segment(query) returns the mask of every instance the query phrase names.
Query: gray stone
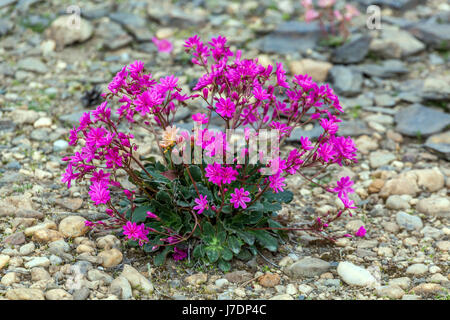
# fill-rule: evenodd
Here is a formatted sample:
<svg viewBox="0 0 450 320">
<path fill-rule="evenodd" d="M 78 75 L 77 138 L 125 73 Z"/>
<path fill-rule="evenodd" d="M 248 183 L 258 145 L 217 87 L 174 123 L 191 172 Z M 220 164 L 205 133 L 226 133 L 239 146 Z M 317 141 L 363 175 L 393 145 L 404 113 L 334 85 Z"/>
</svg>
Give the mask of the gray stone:
<svg viewBox="0 0 450 320">
<path fill-rule="evenodd" d="M 450 125 L 450 115 L 446 113 L 430 108 L 417 104 L 415 104 L 407 108 L 403 109 L 396 113 L 395 118 L 396 124 L 396 131 L 402 134 L 415 137 L 419 134 L 423 137 L 426 137 L 439 132 L 443 130 L 446 126 Z"/>
<path fill-rule="evenodd" d="M 346 43 L 336 49 L 333 53 L 331 58 L 333 63 L 340 63 L 345 64 L 358 63 L 362 61 L 366 56 L 368 52 L 371 39 L 370 36 L 364 35 L 355 35 Z"/>
<path fill-rule="evenodd" d="M 405 11 L 413 8 L 417 6 L 417 5 L 421 3 L 425 3 L 425 1 L 423 0 L 356 0 L 360 3 L 366 7 L 370 5 L 376 5 L 384 7 L 388 7 L 397 10 L 401 11 Z"/>
<path fill-rule="evenodd" d="M 82 288 L 76 290 L 72 293 L 73 299 L 74 300 L 85 300 L 89 297 L 90 293 L 90 289 L 86 287 L 82 287 Z"/>
<path fill-rule="evenodd" d="M 411 27 L 407 30 L 417 38 L 431 47 L 440 49 L 444 50 L 448 50 L 450 47 L 450 23 L 428 23 L 419 22 Z"/>
<path fill-rule="evenodd" d="M 123 299 L 130 299 L 132 296 L 132 290 L 131 286 L 129 282 L 125 277 L 119 276 L 119 277 L 113 280 L 110 286 L 110 293 L 122 298 Z"/>
<path fill-rule="evenodd" d="M 287 271 L 292 277 L 296 278 L 307 277 L 311 277 L 318 276 L 326 272 L 330 269 L 331 265 L 326 261 L 320 259 L 308 257 L 300 260 L 291 265 L 287 269 Z"/>
<path fill-rule="evenodd" d="M 387 165 L 391 162 L 397 158 L 394 154 L 384 150 L 379 150 L 371 153 L 369 157 L 369 162 L 371 167 L 376 169 L 377 168 Z"/>
<path fill-rule="evenodd" d="M 352 96 L 360 94 L 363 81 L 362 73 L 349 67 L 341 66 L 334 66 L 330 71 L 330 77 L 333 85 L 333 89 L 339 94 L 347 96 Z"/>
<path fill-rule="evenodd" d="M 14 28 L 14 24 L 10 21 L 4 19 L 0 19 L 0 37 L 2 37 L 6 35 Z"/>
<path fill-rule="evenodd" d="M 357 119 L 353 119 L 355 120 L 348 120 L 350 121 L 345 120 L 339 123 L 339 128 L 338 135 L 341 136 L 347 137 L 348 136 L 359 136 L 365 134 L 369 134 L 370 132 L 367 126 L 367 122 Z"/>
<path fill-rule="evenodd" d="M 67 141 L 63 140 L 56 140 L 53 144 L 53 150 L 56 152 L 63 151 L 67 149 L 69 145 Z"/>
<path fill-rule="evenodd" d="M 30 57 L 19 60 L 17 64 L 17 68 L 22 70 L 34 72 L 43 74 L 48 72 L 48 69 L 46 65 L 38 58 L 33 57 Z"/>
<path fill-rule="evenodd" d="M 317 139 L 323 132 L 323 128 L 320 126 L 316 126 L 309 130 L 304 130 L 301 128 L 295 128 L 292 132 L 290 136 L 286 139 L 286 141 L 291 142 L 300 142 L 300 137 L 307 137 L 311 139 Z"/>
<path fill-rule="evenodd" d="M 13 4 L 17 2 L 17 0 L 0 0 L 0 8 L 2 8 Z"/>
<path fill-rule="evenodd" d="M 366 64 L 358 66 L 358 69 L 365 74 L 372 77 L 385 78 L 391 78 L 406 74 L 409 72 L 409 69 L 405 66 L 403 62 L 399 60 L 385 60 L 380 64 Z"/>
<path fill-rule="evenodd" d="M 45 32 L 47 37 L 53 39 L 56 43 L 58 49 L 62 49 L 66 46 L 76 43 L 81 43 L 87 41 L 93 34 L 94 29 L 91 23 L 83 18 L 79 17 L 77 21 L 80 24 L 76 27 L 73 26 L 73 17 L 69 15 L 65 15 L 59 17 L 53 21 L 49 28 Z"/>
<path fill-rule="evenodd" d="M 414 216 L 402 211 L 401 211 L 396 214 L 396 221 L 399 226 L 405 229 L 410 231 L 415 230 L 419 230 L 423 228 L 423 224 L 421 218 L 416 216 Z"/>
<path fill-rule="evenodd" d="M 258 49 L 264 52 L 282 54 L 304 52 L 315 47 L 319 40 L 321 32 L 319 24 L 315 22 L 311 23 L 293 21 L 289 21 L 278 26 L 276 30 L 252 43 L 250 46 Z"/>
<path fill-rule="evenodd" d="M 140 42 L 147 41 L 153 37 L 153 34 L 149 30 L 145 19 L 137 15 L 131 13 L 121 12 L 114 12 L 109 15 L 110 19 L 119 24 L 123 26 L 132 36 L 136 38 L 136 40 Z"/>
<path fill-rule="evenodd" d="M 433 135 L 428 138 L 425 143 L 424 147 L 431 150 L 435 152 L 440 156 L 450 161 L 450 131 L 447 131 L 442 133 Z"/>
</svg>

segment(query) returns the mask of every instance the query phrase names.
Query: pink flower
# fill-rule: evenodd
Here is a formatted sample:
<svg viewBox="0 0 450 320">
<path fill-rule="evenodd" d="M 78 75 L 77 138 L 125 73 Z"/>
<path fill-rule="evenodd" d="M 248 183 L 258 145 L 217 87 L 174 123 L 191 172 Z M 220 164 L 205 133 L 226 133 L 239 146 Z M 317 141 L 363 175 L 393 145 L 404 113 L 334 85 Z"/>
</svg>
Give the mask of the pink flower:
<svg viewBox="0 0 450 320">
<path fill-rule="evenodd" d="M 174 247 L 173 259 L 176 260 L 176 261 L 185 259 L 187 256 L 187 254 L 185 250 L 182 250 L 177 247 Z"/>
<path fill-rule="evenodd" d="M 197 122 L 199 124 L 204 124 L 208 123 L 208 118 L 206 114 L 202 113 L 195 113 L 197 114 L 193 114 L 192 117 L 193 121 Z"/>
<path fill-rule="evenodd" d="M 269 187 L 274 191 L 272 192 L 277 193 L 284 190 L 283 187 L 287 186 L 286 185 L 284 182 L 285 178 L 280 175 L 280 173 L 268 177 L 270 182 Z"/>
<path fill-rule="evenodd" d="M 159 217 L 155 214 L 149 211 L 147 211 L 146 216 L 149 218 L 155 219 L 159 219 Z"/>
<path fill-rule="evenodd" d="M 365 230 L 364 226 L 361 226 L 355 234 L 355 236 L 360 237 L 361 237 L 361 238 L 365 236 L 366 232 L 366 228 Z"/>
<path fill-rule="evenodd" d="M 345 176 L 347 177 L 343 177 L 338 181 L 337 182 L 337 187 L 334 188 L 333 191 L 338 193 L 339 196 L 347 195 L 348 193 L 352 193 L 355 191 L 350 187 L 355 183 L 349 178 L 351 177 Z"/>
<path fill-rule="evenodd" d="M 139 241 L 139 245 L 141 245 L 142 246 L 144 242 L 148 242 L 147 234 L 149 233 L 149 229 L 145 227 L 144 223 L 138 225 L 134 222 L 128 221 L 123 227 L 123 234 L 127 236 L 127 239 L 138 241 Z"/>
<path fill-rule="evenodd" d="M 250 202 L 252 198 L 248 197 L 249 193 L 249 192 L 244 190 L 244 188 L 239 188 L 241 189 L 235 188 L 234 193 L 231 194 L 230 204 L 231 203 L 233 203 L 235 209 L 241 207 L 244 209 L 248 208 L 247 207 L 246 202 Z"/>
<path fill-rule="evenodd" d="M 219 102 L 216 103 L 216 112 L 220 115 L 225 118 L 232 118 L 234 114 L 235 110 L 235 105 L 231 100 L 230 98 L 225 99 L 221 98 L 220 97 Z"/>
<path fill-rule="evenodd" d="M 206 209 L 208 209 L 208 203 L 207 196 L 204 196 L 200 194 L 199 197 L 194 200 L 197 205 L 198 206 L 194 206 L 193 209 L 198 211 L 197 214 L 201 214 Z"/>
<path fill-rule="evenodd" d="M 224 167 L 222 170 L 223 175 L 222 178 L 222 182 L 226 184 L 230 184 L 231 182 L 236 180 L 237 176 L 239 175 L 238 171 L 235 170 L 231 167 Z"/>
<path fill-rule="evenodd" d="M 209 181 L 217 185 L 220 185 L 222 182 L 222 175 L 223 171 L 222 170 L 222 166 L 219 164 L 215 163 L 213 164 L 208 164 L 205 170 L 206 172 L 205 177 L 207 177 Z"/>
<path fill-rule="evenodd" d="M 336 0 L 319 0 L 318 2 L 318 6 L 322 8 L 325 8 L 333 6 L 335 4 Z"/>
<path fill-rule="evenodd" d="M 161 39 L 161 40 L 153 36 L 152 41 L 156 46 L 159 52 L 164 52 L 169 53 L 173 50 L 173 46 L 171 42 L 170 41 L 165 39 Z"/>
<path fill-rule="evenodd" d="M 90 188 L 89 195 L 91 196 L 91 200 L 97 205 L 102 204 L 106 204 L 110 199 L 110 194 L 106 184 L 107 183 L 95 181 L 97 182 L 93 182 Z"/>
<path fill-rule="evenodd" d="M 310 22 L 318 18 L 319 17 L 319 13 L 316 10 L 312 9 L 308 9 L 305 14 L 305 20 L 306 22 Z"/>
</svg>

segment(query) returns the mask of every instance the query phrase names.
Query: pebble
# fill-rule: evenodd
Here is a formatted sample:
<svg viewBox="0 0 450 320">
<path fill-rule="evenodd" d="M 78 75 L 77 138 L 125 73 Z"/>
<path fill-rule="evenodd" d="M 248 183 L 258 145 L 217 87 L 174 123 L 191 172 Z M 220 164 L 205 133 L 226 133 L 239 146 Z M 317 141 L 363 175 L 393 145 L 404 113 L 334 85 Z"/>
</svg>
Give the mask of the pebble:
<svg viewBox="0 0 450 320">
<path fill-rule="evenodd" d="M 25 263 L 25 267 L 29 269 L 36 267 L 48 267 L 50 264 L 50 260 L 46 257 L 36 257 L 34 258 L 28 262 Z"/>
<path fill-rule="evenodd" d="M 12 300 L 45 300 L 44 294 L 42 290 L 37 289 L 23 288 L 18 288 L 14 289 L 9 289 L 6 293 L 6 298 Z"/>
<path fill-rule="evenodd" d="M 125 277 L 121 276 L 120 276 L 113 280 L 110 286 L 110 293 L 111 293 L 123 299 L 128 299 L 132 297 L 132 290 L 131 286 L 129 282 Z"/>
<path fill-rule="evenodd" d="M 352 286 L 361 286 L 363 287 L 373 285 L 376 283 L 376 279 L 371 275 L 369 271 L 359 266 L 357 266 L 350 262 L 344 261 L 346 262 L 340 262 L 337 268 L 337 272 L 344 282 Z"/>
<path fill-rule="evenodd" d="M 48 300 L 73 300 L 73 296 L 64 290 L 62 289 L 50 289 L 52 290 L 48 290 L 45 294 L 45 298 Z"/>
<path fill-rule="evenodd" d="M 112 249 L 106 250 L 99 253 L 98 255 L 102 260 L 102 266 L 108 268 L 113 267 L 117 265 L 122 262 L 123 257 L 122 253 L 118 250 L 114 248 Z"/>
<path fill-rule="evenodd" d="M 264 287 L 268 288 L 277 286 L 280 282 L 280 276 L 277 274 L 266 273 L 265 275 L 261 276 L 258 280 L 259 284 Z"/>
<path fill-rule="evenodd" d="M 199 285 L 205 283 L 207 280 L 207 274 L 203 273 L 196 273 L 198 274 L 194 274 L 185 278 L 184 281 L 191 285 Z"/>
<path fill-rule="evenodd" d="M 411 274 L 417 276 L 423 275 L 427 273 L 428 272 L 428 268 L 426 265 L 418 263 L 419 264 L 414 264 L 408 267 L 406 271 L 407 274 Z"/>
<path fill-rule="evenodd" d="M 85 234 L 89 231 L 89 226 L 88 228 L 85 224 L 86 219 L 80 216 L 68 216 L 61 221 L 59 225 L 59 230 L 63 235 L 65 237 L 73 238 L 81 236 Z"/>
<path fill-rule="evenodd" d="M 379 297 L 384 297 L 386 296 L 391 299 L 400 299 L 403 297 L 404 293 L 404 292 L 399 286 L 395 285 L 390 285 L 386 286 L 382 286 L 376 289 L 376 292 Z"/>
<path fill-rule="evenodd" d="M 152 294 L 154 290 L 154 288 L 152 284 L 149 279 L 148 279 L 134 268 L 131 266 L 127 264 L 125 264 L 123 270 L 121 274 L 121 276 L 127 279 L 133 289 L 137 289 L 145 293 L 146 294 Z"/>
<path fill-rule="evenodd" d="M 396 221 L 397 223 L 400 227 L 410 231 L 414 230 L 418 230 L 422 229 L 423 225 L 421 218 L 417 216 L 414 216 L 402 211 L 401 211 L 396 214 Z"/>
<path fill-rule="evenodd" d="M 311 277 L 318 276 L 327 271 L 331 268 L 331 265 L 326 261 L 316 258 L 308 257 L 300 260 L 294 263 L 288 267 L 286 271 L 291 277 L 296 278 Z"/>
</svg>

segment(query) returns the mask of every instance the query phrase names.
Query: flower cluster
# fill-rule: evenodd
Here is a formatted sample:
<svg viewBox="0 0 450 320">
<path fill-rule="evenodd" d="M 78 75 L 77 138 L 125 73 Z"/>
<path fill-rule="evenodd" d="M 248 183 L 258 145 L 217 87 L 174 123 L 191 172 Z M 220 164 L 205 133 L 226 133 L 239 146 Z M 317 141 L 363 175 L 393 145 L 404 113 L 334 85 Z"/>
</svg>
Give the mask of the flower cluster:
<svg viewBox="0 0 450 320">
<path fill-rule="evenodd" d="M 305 10 L 305 21 L 308 22 L 318 20 L 324 33 L 328 34 L 324 21 L 329 22 L 329 27 L 331 30 L 331 34 L 336 35 L 336 25 L 341 35 L 346 39 L 349 35 L 348 27 L 354 17 L 359 16 L 360 14 L 359 10 L 351 4 L 345 4 L 344 8 L 339 8 L 336 4 L 336 0 L 318 0 L 316 6 L 312 0 L 302 0 L 301 3 Z"/>
<path fill-rule="evenodd" d="M 147 252 L 161 251 L 164 256 L 171 250 L 175 259 L 180 260 L 187 256 L 185 241 L 195 237 L 200 238 L 200 244 L 194 256 L 205 257 L 225 268 L 231 256 L 239 253 L 244 242 L 252 248 L 256 237 L 258 243 L 272 250 L 275 246 L 271 236 L 284 228 L 269 217 L 281 208 L 280 203 L 289 202 L 291 193 L 286 188 L 286 177 L 298 174 L 307 181 L 317 183 L 314 179 L 331 165 L 346 166 L 356 162 L 356 148 L 352 139 L 338 135 L 343 110 L 337 96 L 329 86 L 316 84 L 309 75 L 295 75 L 289 82 L 282 64 L 263 66 L 255 59 L 243 59 L 241 51 L 231 52 L 225 37 L 219 36 L 204 44 L 197 35 L 185 41 L 185 50 L 192 55 L 192 62 L 205 70 L 205 74 L 198 79 L 192 93 L 182 93 L 178 78 L 172 75 L 156 79 L 145 68 L 141 61 L 136 61 L 119 71 L 108 86 L 109 92 L 102 94 L 106 101 L 81 117 L 79 126 L 70 131 L 70 144 L 76 148 L 74 154 L 63 158 L 68 164 L 62 180 L 70 188 L 73 181 L 87 181 L 90 185 L 89 195 L 95 205 L 105 205 L 110 221 L 102 222 L 102 226 L 122 226 L 125 237 L 144 247 Z M 319 219 L 305 230 L 320 234 L 344 212 L 356 208 L 348 195 L 354 191 L 349 176 L 338 180 L 336 187 L 321 185 L 326 191 L 337 194 L 345 207 L 335 215 Z M 156 138 L 162 161 L 144 160 L 138 153 L 138 146 L 132 133 L 120 128 L 142 128 Z M 323 131 L 314 142 L 309 137 L 300 137 L 296 146 L 286 155 L 281 154 L 280 147 L 293 130 L 316 121 Z M 205 109 L 193 115 L 194 129 L 182 132 L 174 123 L 176 112 L 191 100 L 201 101 Z M 227 134 L 229 130 L 243 133 L 241 150 L 234 154 L 234 145 Z M 212 229 L 225 227 L 231 234 L 224 238 L 216 238 Z M 222 122 L 224 131 L 213 130 L 209 127 L 212 117 Z M 135 191 L 127 189 L 120 178 L 124 174 L 136 187 Z M 268 143 L 269 149 L 255 149 L 254 139 Z M 269 138 L 264 135 L 266 129 L 277 134 Z M 114 100 L 119 103 L 114 112 L 110 105 Z M 200 150 L 200 162 L 194 162 L 198 152 Z M 174 155 L 186 162 L 176 162 Z M 99 223 L 87 223 L 95 228 Z M 117 199 L 124 194 L 124 202 Z M 312 168 L 317 174 L 309 175 Z"/>
</svg>

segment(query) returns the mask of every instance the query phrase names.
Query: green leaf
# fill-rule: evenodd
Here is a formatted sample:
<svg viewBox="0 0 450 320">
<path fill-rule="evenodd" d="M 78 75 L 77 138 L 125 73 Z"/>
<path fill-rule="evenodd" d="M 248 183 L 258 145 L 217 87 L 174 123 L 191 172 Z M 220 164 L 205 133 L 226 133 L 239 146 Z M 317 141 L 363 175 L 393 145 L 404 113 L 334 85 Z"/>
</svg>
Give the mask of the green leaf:
<svg viewBox="0 0 450 320">
<path fill-rule="evenodd" d="M 163 264 L 164 264 L 167 254 L 173 249 L 170 247 L 165 247 L 165 248 L 161 253 L 157 254 L 154 258 L 154 262 L 155 266 L 159 266 Z"/>
<path fill-rule="evenodd" d="M 224 247 L 221 253 L 221 256 L 223 260 L 230 261 L 233 257 L 233 252 L 229 249 L 225 247 L 225 249 Z"/>
<path fill-rule="evenodd" d="M 198 166 L 194 165 L 190 165 L 189 168 L 189 172 L 190 172 L 193 179 L 198 182 L 198 181 L 202 181 L 202 174 L 201 170 Z"/>
<path fill-rule="evenodd" d="M 211 223 L 209 222 L 204 222 L 202 227 L 204 235 L 206 236 L 213 237 L 215 236 L 215 230 Z"/>
<path fill-rule="evenodd" d="M 168 192 L 161 190 L 156 195 L 156 200 L 164 204 L 170 204 L 172 203 L 172 199 L 169 194 Z"/>
<path fill-rule="evenodd" d="M 230 262 L 226 261 L 222 259 L 220 259 L 218 265 L 221 271 L 226 272 L 230 271 L 231 267 L 231 266 Z"/>
<path fill-rule="evenodd" d="M 252 255 L 248 249 L 243 249 L 236 257 L 241 260 L 246 261 L 250 260 L 252 257 Z"/>
<path fill-rule="evenodd" d="M 134 222 L 138 223 L 143 222 L 146 220 L 148 211 L 152 211 L 154 209 L 150 206 L 146 205 L 144 206 L 140 206 L 136 208 L 132 214 L 132 218 L 131 221 Z"/>
<path fill-rule="evenodd" d="M 276 193 L 274 193 L 271 191 L 266 191 L 262 196 L 272 202 L 277 201 L 275 202 L 280 202 L 287 203 L 291 202 L 293 198 L 293 194 L 292 192 L 288 190 L 284 190 L 284 191 Z"/>
<path fill-rule="evenodd" d="M 199 259 L 199 258 L 203 258 L 205 254 L 204 246 L 202 243 L 201 245 L 197 245 L 193 251 L 193 257 Z"/>
<path fill-rule="evenodd" d="M 240 231 L 236 231 L 237 235 L 246 243 L 249 245 L 253 245 L 255 241 L 255 235 L 249 232 L 238 230 Z"/>
<path fill-rule="evenodd" d="M 241 249 L 241 242 L 238 238 L 234 236 L 230 236 L 228 239 L 228 243 L 229 247 L 234 254 L 239 254 L 239 253 Z"/>
<path fill-rule="evenodd" d="M 262 246 L 270 251 L 274 252 L 276 251 L 278 247 L 278 243 L 277 239 L 270 235 L 268 231 L 262 230 L 251 230 L 248 232 L 250 232 L 255 235 L 255 236 L 258 241 Z"/>
<path fill-rule="evenodd" d="M 205 251 L 209 261 L 212 263 L 216 262 L 219 258 L 220 257 L 220 253 L 219 248 L 221 247 L 215 246 L 209 246 L 205 248 Z"/>
</svg>

